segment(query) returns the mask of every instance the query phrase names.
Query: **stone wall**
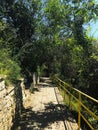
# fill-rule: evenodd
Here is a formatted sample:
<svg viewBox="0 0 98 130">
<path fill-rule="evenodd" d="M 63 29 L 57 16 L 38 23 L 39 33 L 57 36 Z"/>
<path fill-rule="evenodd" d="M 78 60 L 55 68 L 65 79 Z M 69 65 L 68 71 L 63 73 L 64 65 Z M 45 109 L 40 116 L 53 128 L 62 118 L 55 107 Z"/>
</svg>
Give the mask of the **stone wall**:
<svg viewBox="0 0 98 130">
<path fill-rule="evenodd" d="M 16 107 L 14 95 L 14 89 L 15 91 L 14 87 L 15 86 L 13 86 L 6 88 L 5 83 L 5 82 L 1 77 L 0 79 L 0 130 L 10 130 L 13 124 L 13 120 L 15 116 L 15 109 L 16 111 L 15 107 Z M 24 95 L 23 98 L 25 101 L 25 95 L 23 94 Z M 24 89 L 23 92 L 24 94 Z M 22 88 L 23 90 L 23 87 Z"/>
<path fill-rule="evenodd" d="M 15 112 L 15 108 L 14 97 L 13 98 L 14 92 L 14 87 L 12 87 L 8 89 L 7 89 L 5 85 L 5 81 L 1 78 L 0 79 L 0 130 L 10 130 L 10 129 L 12 125 L 12 120 Z"/>
</svg>

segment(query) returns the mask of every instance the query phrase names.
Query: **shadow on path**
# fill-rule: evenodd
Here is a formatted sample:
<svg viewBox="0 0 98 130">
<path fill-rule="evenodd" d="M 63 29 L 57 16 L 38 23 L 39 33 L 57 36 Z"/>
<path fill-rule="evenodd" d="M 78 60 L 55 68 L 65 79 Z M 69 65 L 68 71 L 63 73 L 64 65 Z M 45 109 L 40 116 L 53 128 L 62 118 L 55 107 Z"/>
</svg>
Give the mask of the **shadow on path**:
<svg viewBox="0 0 98 130">
<path fill-rule="evenodd" d="M 56 86 L 51 82 L 52 81 L 48 79 L 50 78 L 43 78 L 40 80 L 42 80 L 36 88 L 34 88 L 34 92 L 40 92 L 40 88 L 53 87 L 54 89 L 55 94 L 57 102 L 57 104 L 52 103 L 54 102 L 48 102 L 50 103 L 43 104 L 44 108 L 45 109 L 40 108 L 38 111 L 33 109 L 33 106 L 29 108 L 25 109 L 24 110 L 22 114 L 20 119 L 19 119 L 17 123 L 15 119 L 13 122 L 13 125 L 11 129 L 12 130 L 44 130 L 46 128 L 52 129 L 51 126 L 54 122 L 55 123 L 57 130 L 61 130 L 59 129 L 60 121 L 62 122 L 63 120 L 64 128 L 65 130 L 67 130 L 66 125 L 66 124 L 65 120 L 70 122 L 75 123 L 74 117 L 73 119 L 71 112 L 70 114 L 68 107 L 60 103 L 59 102 L 57 97 L 58 91 L 57 92 L 55 88 Z M 51 93 L 50 94 L 51 96 Z"/>
<path fill-rule="evenodd" d="M 57 123 L 59 121 L 63 121 L 65 119 L 70 121 L 73 122 L 73 120 L 70 115 L 70 114 L 68 115 L 67 109 L 68 109 L 65 105 L 59 104 L 54 104 L 50 102 L 51 103 L 45 104 L 45 108 L 44 110 L 39 112 L 40 111 L 32 111 L 32 108 L 25 109 L 22 114 L 20 121 L 17 125 L 15 123 L 13 126 L 11 130 L 44 130 L 44 128 L 48 128 L 50 124 L 54 123 L 55 122 Z M 65 130 L 66 130 L 66 126 L 65 125 Z M 62 112 L 61 110 L 62 108 Z"/>
</svg>

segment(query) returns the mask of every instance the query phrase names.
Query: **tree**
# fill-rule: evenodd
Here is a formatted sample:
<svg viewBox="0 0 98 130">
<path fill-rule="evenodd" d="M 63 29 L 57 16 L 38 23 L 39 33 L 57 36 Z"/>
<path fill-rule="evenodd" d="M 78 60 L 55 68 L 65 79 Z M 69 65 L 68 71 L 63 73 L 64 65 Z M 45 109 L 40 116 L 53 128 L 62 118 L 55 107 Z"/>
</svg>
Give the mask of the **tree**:
<svg viewBox="0 0 98 130">
<path fill-rule="evenodd" d="M 33 46 L 35 39 L 34 34 L 35 32 L 36 22 L 38 18 L 38 7 L 40 7 L 40 2 L 36 1 L 36 2 L 31 0 L 29 1 L 30 0 L 24 1 L 26 2 L 20 0 L 18 1 L 13 1 L 15 0 L 9 1 L 4 0 L 6 1 L 1 1 L 1 8 L 2 20 L 6 22 L 4 23 L 9 26 L 5 32 L 5 29 L 2 33 L 2 37 L 6 37 L 5 41 L 6 41 L 8 37 L 9 37 L 11 41 L 8 43 L 4 42 L 5 46 L 9 47 L 11 50 L 11 54 L 14 60 L 18 60 L 18 63 L 19 61 L 21 66 L 24 73 L 27 70 L 32 73 L 33 72 L 34 72 L 36 67 L 32 66 L 32 59 L 34 59 L 34 63 L 35 62 L 33 50 L 34 50 Z M 7 30 L 10 30 L 11 33 L 10 37 L 7 35 L 9 35 Z M 13 37 L 12 39 L 10 38 Z"/>
</svg>

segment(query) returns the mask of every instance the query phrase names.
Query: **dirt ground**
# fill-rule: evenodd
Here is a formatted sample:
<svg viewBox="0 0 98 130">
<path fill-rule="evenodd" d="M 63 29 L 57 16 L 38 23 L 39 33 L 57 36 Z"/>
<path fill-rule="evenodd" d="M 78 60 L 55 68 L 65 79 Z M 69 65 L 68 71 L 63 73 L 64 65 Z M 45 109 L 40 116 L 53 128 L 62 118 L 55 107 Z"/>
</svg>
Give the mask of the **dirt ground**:
<svg viewBox="0 0 98 130">
<path fill-rule="evenodd" d="M 40 83 L 35 89 L 34 93 L 32 94 L 28 91 L 30 90 L 26 90 L 26 95 L 27 97 L 25 101 L 25 109 L 23 113 L 19 124 L 17 128 L 17 130 L 77 130 L 77 125 L 74 119 L 72 117 L 71 119 L 70 112 L 68 115 L 67 107 L 64 105 L 63 104 L 62 98 L 59 93 L 57 87 L 53 86 L 50 81 L 49 78 L 45 78 L 43 83 Z"/>
</svg>

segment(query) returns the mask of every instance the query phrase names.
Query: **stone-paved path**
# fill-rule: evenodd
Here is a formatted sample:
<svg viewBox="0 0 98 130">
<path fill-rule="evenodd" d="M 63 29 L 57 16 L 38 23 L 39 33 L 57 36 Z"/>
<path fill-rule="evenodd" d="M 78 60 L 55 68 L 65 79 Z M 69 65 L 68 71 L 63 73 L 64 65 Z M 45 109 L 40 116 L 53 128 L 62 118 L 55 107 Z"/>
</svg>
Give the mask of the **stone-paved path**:
<svg viewBox="0 0 98 130">
<path fill-rule="evenodd" d="M 44 81 L 44 83 L 40 83 L 38 87 L 35 90 L 34 94 L 31 94 L 27 89 L 26 92 L 27 98 L 25 102 L 25 108 L 26 108 L 22 115 L 19 125 L 17 128 L 17 130 L 77 130 L 77 125 L 75 121 L 68 112 L 67 108 L 62 102 L 62 98 L 59 93 L 57 87 L 54 87 L 51 83 L 51 81 L 47 78 L 45 78 Z"/>
</svg>

